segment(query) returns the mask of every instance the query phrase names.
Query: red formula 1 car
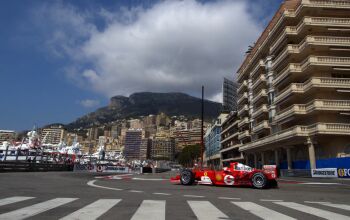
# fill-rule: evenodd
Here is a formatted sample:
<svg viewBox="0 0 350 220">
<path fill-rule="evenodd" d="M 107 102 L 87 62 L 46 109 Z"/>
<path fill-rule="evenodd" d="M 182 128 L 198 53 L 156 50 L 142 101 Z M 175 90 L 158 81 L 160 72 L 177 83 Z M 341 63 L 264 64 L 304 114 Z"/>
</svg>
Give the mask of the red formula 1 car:
<svg viewBox="0 0 350 220">
<path fill-rule="evenodd" d="M 193 169 L 185 169 L 181 171 L 180 175 L 171 178 L 171 182 L 177 183 L 181 183 L 183 185 L 191 185 L 195 183 L 202 184 L 210 185 L 229 186 L 249 186 L 254 187 L 260 189 L 271 187 L 277 187 L 276 175 L 276 171 L 273 169 L 264 169 L 260 170 L 252 168 L 243 164 L 235 162 L 230 164 L 230 167 L 224 167 L 223 170 L 217 171 L 209 169 L 201 169 L 197 168 Z"/>
</svg>

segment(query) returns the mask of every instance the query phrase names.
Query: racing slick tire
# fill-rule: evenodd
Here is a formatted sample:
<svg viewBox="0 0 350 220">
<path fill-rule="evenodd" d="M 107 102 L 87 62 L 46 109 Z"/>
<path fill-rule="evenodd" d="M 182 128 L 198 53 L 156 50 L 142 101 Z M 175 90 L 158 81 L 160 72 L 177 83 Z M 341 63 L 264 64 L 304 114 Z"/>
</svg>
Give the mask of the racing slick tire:
<svg viewBox="0 0 350 220">
<path fill-rule="evenodd" d="M 260 173 L 255 173 L 252 177 L 252 183 L 255 188 L 262 189 L 267 187 L 268 183 L 266 176 L 263 173 L 259 172 Z"/>
<path fill-rule="evenodd" d="M 180 181 L 182 185 L 191 185 L 193 184 L 195 180 L 193 172 L 190 170 L 182 170 L 181 173 L 180 177 Z"/>
</svg>

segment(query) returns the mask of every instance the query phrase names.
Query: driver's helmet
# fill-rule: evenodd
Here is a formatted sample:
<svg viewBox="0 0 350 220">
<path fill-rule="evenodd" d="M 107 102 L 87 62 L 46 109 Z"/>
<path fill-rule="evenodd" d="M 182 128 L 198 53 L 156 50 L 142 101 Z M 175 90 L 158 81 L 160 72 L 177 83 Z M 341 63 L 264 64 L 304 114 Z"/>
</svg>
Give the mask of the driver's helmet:
<svg viewBox="0 0 350 220">
<path fill-rule="evenodd" d="M 243 170 L 244 169 L 244 165 L 240 163 L 237 163 L 236 166 L 236 170 Z"/>
<path fill-rule="evenodd" d="M 228 167 L 223 167 L 223 170 L 226 171 L 228 170 Z"/>
</svg>

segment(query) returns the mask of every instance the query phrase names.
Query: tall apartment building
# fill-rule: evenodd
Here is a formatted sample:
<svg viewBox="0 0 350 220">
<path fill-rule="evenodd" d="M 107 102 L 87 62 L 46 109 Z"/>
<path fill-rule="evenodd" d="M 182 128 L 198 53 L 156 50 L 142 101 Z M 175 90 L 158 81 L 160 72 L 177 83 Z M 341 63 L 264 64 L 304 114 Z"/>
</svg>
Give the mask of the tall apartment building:
<svg viewBox="0 0 350 220">
<path fill-rule="evenodd" d="M 222 164 L 224 166 L 228 166 L 232 162 L 242 162 L 243 158 L 243 154 L 239 151 L 239 147 L 241 147 L 242 146 L 238 138 L 239 132 L 238 126 L 240 121 L 238 119 L 237 114 L 238 113 L 233 111 L 227 116 L 226 120 L 222 122 L 221 129 L 221 147 L 220 151 Z"/>
<path fill-rule="evenodd" d="M 16 132 L 11 130 L 0 130 L 0 144 L 2 144 L 2 142 L 6 141 L 10 142 L 14 140 L 16 135 Z"/>
<path fill-rule="evenodd" d="M 48 128 L 46 128 L 42 129 L 41 136 L 41 140 L 43 144 L 58 144 L 65 139 L 66 132 L 63 126 L 59 125 L 57 126 L 51 126 Z"/>
<path fill-rule="evenodd" d="M 226 112 L 230 112 L 235 110 L 236 108 L 236 92 L 237 88 L 235 82 L 226 78 L 224 78 L 223 86 L 222 90 L 223 94 L 223 111 Z"/>
<path fill-rule="evenodd" d="M 127 130 L 125 133 L 125 143 L 124 154 L 127 159 L 139 159 L 140 157 L 140 149 L 142 142 L 142 130 Z"/>
<path fill-rule="evenodd" d="M 283 3 L 244 61 L 237 73 L 238 89 L 238 116 L 240 120 L 238 126 L 240 131 L 238 138 L 242 144 L 240 151 L 244 153 L 249 163 L 256 167 L 265 164 L 277 164 L 283 169 L 303 169 L 329 167 L 334 167 L 350 159 L 350 23 L 350 0 L 290 0 Z M 339 161 L 332 164 L 329 160 Z"/>
<path fill-rule="evenodd" d="M 173 138 L 157 138 L 152 140 L 151 150 L 150 155 L 151 159 L 157 160 L 168 160 L 173 161 L 175 156 L 175 139 Z"/>
</svg>

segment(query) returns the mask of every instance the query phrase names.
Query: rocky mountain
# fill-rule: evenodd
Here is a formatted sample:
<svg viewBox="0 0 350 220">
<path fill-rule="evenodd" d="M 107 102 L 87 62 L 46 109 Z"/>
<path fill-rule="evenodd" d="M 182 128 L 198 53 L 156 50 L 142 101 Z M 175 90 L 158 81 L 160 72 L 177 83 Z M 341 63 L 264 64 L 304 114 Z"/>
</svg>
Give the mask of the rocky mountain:
<svg viewBox="0 0 350 220">
<path fill-rule="evenodd" d="M 101 108 L 94 112 L 88 114 L 67 125 L 67 129 L 81 128 L 85 128 L 95 124 L 101 124 L 115 120 L 142 116 L 146 116 L 150 114 L 157 114 L 162 112 L 170 116 L 176 116 L 183 115 L 189 118 L 200 118 L 201 114 L 201 99 L 182 93 L 160 93 L 142 92 L 140 93 L 134 93 L 128 97 L 122 96 L 116 96 L 111 98 L 109 106 Z M 205 120 L 208 121 L 216 117 L 220 114 L 222 107 L 221 103 L 205 100 L 204 104 Z"/>
</svg>

